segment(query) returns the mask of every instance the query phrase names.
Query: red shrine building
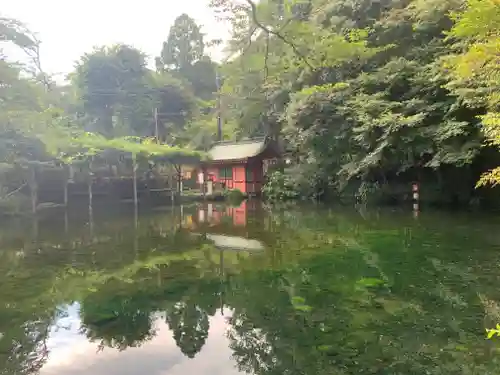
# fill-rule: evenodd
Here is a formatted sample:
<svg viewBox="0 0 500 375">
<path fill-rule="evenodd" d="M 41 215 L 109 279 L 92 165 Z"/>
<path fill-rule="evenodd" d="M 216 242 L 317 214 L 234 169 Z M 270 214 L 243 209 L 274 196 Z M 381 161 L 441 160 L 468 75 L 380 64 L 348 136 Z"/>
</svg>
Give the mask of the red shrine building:
<svg viewBox="0 0 500 375">
<path fill-rule="evenodd" d="M 256 195 L 261 193 L 264 182 L 264 176 L 269 165 L 275 163 L 280 155 L 279 147 L 277 143 L 267 138 L 256 138 L 234 142 L 225 141 L 216 143 L 208 153 L 210 160 L 205 162 L 203 166 L 207 174 L 207 180 L 222 184 L 227 189 L 238 189 L 242 192 L 248 194 Z"/>
</svg>

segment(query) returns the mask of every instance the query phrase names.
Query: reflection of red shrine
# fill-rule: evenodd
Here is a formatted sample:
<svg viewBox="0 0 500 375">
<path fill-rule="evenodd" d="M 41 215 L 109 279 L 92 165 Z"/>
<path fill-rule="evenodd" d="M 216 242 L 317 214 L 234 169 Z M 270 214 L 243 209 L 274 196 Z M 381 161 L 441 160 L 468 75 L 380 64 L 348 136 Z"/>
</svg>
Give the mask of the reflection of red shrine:
<svg viewBox="0 0 500 375">
<path fill-rule="evenodd" d="M 204 207 L 199 208 L 198 211 L 196 220 L 198 224 L 205 223 L 209 225 L 216 225 L 224 223 L 230 223 L 236 227 L 246 227 L 248 219 L 248 210 L 252 211 L 256 209 L 257 205 L 257 201 L 243 201 L 240 206 L 235 207 L 227 206 L 219 206 L 209 203 Z"/>
<path fill-rule="evenodd" d="M 199 207 L 197 213 L 191 217 L 190 228 L 199 234 L 204 233 L 209 240 L 213 241 L 214 245 L 221 249 L 244 250 L 250 251 L 255 250 L 261 250 L 265 248 L 265 245 L 257 239 L 251 239 L 249 233 L 248 220 L 251 212 L 258 209 L 258 201 L 244 201 L 239 207 L 220 206 L 209 203 L 209 204 Z"/>
</svg>

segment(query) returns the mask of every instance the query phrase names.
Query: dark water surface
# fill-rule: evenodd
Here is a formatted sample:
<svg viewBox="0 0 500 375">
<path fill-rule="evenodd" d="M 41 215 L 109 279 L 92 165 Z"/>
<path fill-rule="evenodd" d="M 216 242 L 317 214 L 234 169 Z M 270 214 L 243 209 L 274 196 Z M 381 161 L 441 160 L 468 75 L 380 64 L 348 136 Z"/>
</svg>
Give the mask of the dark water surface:
<svg viewBox="0 0 500 375">
<path fill-rule="evenodd" d="M 144 374 L 151 375 L 306 374 L 310 375 L 361 374 L 500 374 L 500 339 L 486 340 L 484 331 L 500 322 L 500 218 L 423 212 L 417 220 L 409 212 L 365 211 L 336 208 L 306 207 L 268 210 L 255 201 L 233 207 L 213 205 L 166 208 L 139 214 L 135 221 L 133 210 L 114 212 L 98 206 L 90 218 L 86 212 L 54 213 L 38 220 L 21 220 L 2 224 L 0 231 L 0 374 L 85 375 L 113 375 Z"/>
</svg>

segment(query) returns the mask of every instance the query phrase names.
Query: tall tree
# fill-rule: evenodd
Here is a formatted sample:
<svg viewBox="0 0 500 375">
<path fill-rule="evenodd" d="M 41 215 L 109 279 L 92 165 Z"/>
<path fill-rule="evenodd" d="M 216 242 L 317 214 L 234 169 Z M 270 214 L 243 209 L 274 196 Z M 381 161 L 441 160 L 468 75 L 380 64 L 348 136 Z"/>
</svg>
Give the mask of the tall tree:
<svg viewBox="0 0 500 375">
<path fill-rule="evenodd" d="M 185 70 L 191 67 L 204 56 L 204 45 L 203 34 L 201 33 L 200 28 L 193 19 L 186 14 L 182 14 L 175 20 L 174 24 L 170 29 L 169 35 L 167 41 L 163 43 L 163 48 L 161 54 L 161 65 L 165 68 L 181 71 Z"/>
<path fill-rule="evenodd" d="M 78 63 L 75 71 L 72 76 L 72 81 L 83 104 L 83 110 L 93 123 L 91 129 L 106 135 L 112 135 L 121 127 L 127 129 L 139 127 L 138 121 L 144 121 L 146 117 L 151 123 L 151 111 L 146 115 L 140 112 L 143 108 L 141 101 L 151 99 L 151 93 L 146 82 L 149 72 L 146 67 L 145 55 L 137 49 L 124 45 L 117 45 L 109 47 L 100 47 L 91 52 L 84 55 Z"/>
<path fill-rule="evenodd" d="M 178 302 L 171 310 L 167 312 L 167 322 L 170 329 L 172 330 L 174 339 L 177 345 L 184 355 L 190 358 L 194 358 L 202 349 L 208 337 L 209 323 L 207 312 L 191 302 Z"/>
<path fill-rule="evenodd" d="M 463 46 L 462 53 L 453 56 L 450 60 L 451 71 L 453 80 L 449 85 L 454 92 L 471 106 L 476 107 L 487 107 L 487 113 L 481 117 L 485 132 L 489 143 L 496 147 L 500 147 L 500 96 L 499 92 L 500 84 L 500 0 L 467 0 L 465 11 L 453 13 L 456 21 L 450 35 L 461 41 Z M 490 184 L 497 185 L 500 181 L 500 167 L 496 167 L 489 172 L 483 175 L 479 183 L 481 185 Z"/>
<path fill-rule="evenodd" d="M 195 95 L 204 100 L 208 100 L 212 98 L 217 88 L 215 80 L 216 70 L 216 65 L 209 57 L 204 54 L 205 50 L 205 46 L 204 37 L 199 25 L 190 17 L 186 14 L 182 14 L 175 20 L 174 24 L 170 29 L 169 35 L 167 40 L 163 45 L 161 56 L 156 58 L 156 67 L 158 72 L 163 72 L 167 71 L 174 75 L 183 81 L 190 84 Z"/>
<path fill-rule="evenodd" d="M 151 86 L 155 93 L 154 98 L 155 112 L 157 116 L 158 134 L 161 140 L 165 141 L 170 144 L 177 144 L 182 141 L 186 125 L 196 112 L 196 99 L 190 87 L 180 80 L 174 77 L 168 72 L 160 72 L 151 75 Z"/>
</svg>

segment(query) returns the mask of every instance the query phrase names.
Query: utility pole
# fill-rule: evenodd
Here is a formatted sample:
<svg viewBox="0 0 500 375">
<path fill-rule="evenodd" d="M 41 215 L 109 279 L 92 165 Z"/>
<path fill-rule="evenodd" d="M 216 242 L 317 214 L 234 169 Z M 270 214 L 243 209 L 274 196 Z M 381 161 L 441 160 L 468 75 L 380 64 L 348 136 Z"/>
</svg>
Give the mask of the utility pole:
<svg viewBox="0 0 500 375">
<path fill-rule="evenodd" d="M 216 78 L 217 98 L 217 140 L 221 142 L 223 137 L 222 132 L 222 128 L 221 109 L 221 105 L 220 84 L 220 77 L 218 72 L 216 72 Z"/>
<path fill-rule="evenodd" d="M 284 2 L 283 0 L 279 0 L 278 3 L 278 20 L 281 21 L 284 19 Z"/>
<path fill-rule="evenodd" d="M 155 131 L 155 133 L 156 143 L 159 144 L 159 137 L 158 120 L 158 109 L 156 106 L 154 109 Z"/>
</svg>

